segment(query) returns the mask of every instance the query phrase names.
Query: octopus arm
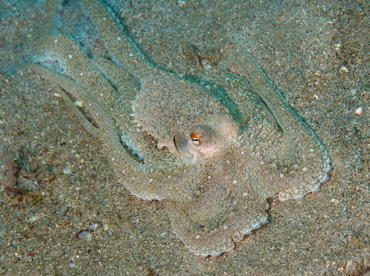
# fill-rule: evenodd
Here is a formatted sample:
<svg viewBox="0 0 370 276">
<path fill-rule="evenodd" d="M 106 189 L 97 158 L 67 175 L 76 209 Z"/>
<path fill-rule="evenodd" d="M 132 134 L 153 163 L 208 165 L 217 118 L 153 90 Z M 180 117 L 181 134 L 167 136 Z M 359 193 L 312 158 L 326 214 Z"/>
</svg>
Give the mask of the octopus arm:
<svg viewBox="0 0 370 276">
<path fill-rule="evenodd" d="M 39 41 L 38 51 L 43 53 L 42 58 L 38 58 L 39 63 L 47 65 L 54 64 L 55 59 L 59 65 L 58 70 L 64 74 L 57 73 L 39 64 L 29 64 L 23 65 L 45 78 L 52 84 L 87 132 L 101 140 L 106 147 L 108 157 L 116 174 L 127 189 L 137 196 L 144 199 L 160 199 L 188 196 L 194 192 L 195 186 L 191 189 L 183 189 L 178 185 L 172 184 L 177 175 L 174 168 L 178 168 L 183 165 L 178 162 L 173 162 L 173 166 L 166 166 L 160 162 L 164 153 L 153 147 L 151 141 L 145 133 L 137 130 L 136 124 L 131 121 L 130 116 L 131 107 L 130 100 L 136 92 L 136 83 L 132 80 L 131 76 L 126 74 L 127 86 L 121 89 L 128 89 L 124 95 L 113 86 L 113 82 L 120 84 L 117 80 L 117 76 L 125 73 L 117 66 L 113 66 L 108 69 L 101 64 L 99 68 L 85 54 L 72 39 L 62 35 L 43 38 Z M 142 155 L 145 161 L 139 161 L 122 142 L 121 138 L 124 133 L 132 143 L 142 146 L 137 150 L 143 150 Z M 172 179 L 162 177 L 172 171 Z M 80 107 L 75 106 L 76 101 Z"/>
<path fill-rule="evenodd" d="M 53 72 L 46 68 L 40 65 L 34 64 L 24 64 L 23 67 L 32 71 L 40 75 L 49 81 L 50 81 L 56 91 L 56 93 L 60 95 L 65 103 L 68 107 L 74 114 L 77 118 L 81 124 L 89 134 L 99 139 L 102 135 L 101 129 L 97 127 L 89 120 L 87 116 L 83 114 L 72 99 L 71 96 L 76 99 L 81 103 L 87 100 L 85 93 L 72 81 L 68 79 L 63 76 Z"/>
<path fill-rule="evenodd" d="M 92 19 L 104 41 L 108 49 L 110 49 L 113 53 L 118 62 L 130 72 L 141 77 L 144 76 L 149 64 L 147 59 L 128 35 L 127 32 L 109 9 L 104 6 L 98 0 L 81 0 L 82 5 Z"/>
<path fill-rule="evenodd" d="M 290 198 L 298 198 L 310 192 L 317 191 L 321 183 L 328 179 L 327 175 L 331 168 L 328 153 L 324 145 L 319 139 L 314 132 L 296 113 L 288 104 L 282 94 L 263 71 L 260 66 L 251 55 L 242 53 L 234 53 L 230 60 L 231 66 L 230 71 L 243 77 L 252 91 L 261 98 L 273 115 L 281 131 L 276 136 L 277 144 L 270 140 L 271 134 L 264 136 L 260 135 L 261 141 L 256 143 L 261 145 L 261 156 L 267 155 L 273 156 L 274 169 L 270 169 L 269 173 L 273 173 L 273 181 L 270 182 L 271 190 L 278 194 L 281 200 L 286 200 Z M 262 151 L 270 151 L 268 154 Z M 273 153 L 270 152 L 274 149 Z"/>
</svg>

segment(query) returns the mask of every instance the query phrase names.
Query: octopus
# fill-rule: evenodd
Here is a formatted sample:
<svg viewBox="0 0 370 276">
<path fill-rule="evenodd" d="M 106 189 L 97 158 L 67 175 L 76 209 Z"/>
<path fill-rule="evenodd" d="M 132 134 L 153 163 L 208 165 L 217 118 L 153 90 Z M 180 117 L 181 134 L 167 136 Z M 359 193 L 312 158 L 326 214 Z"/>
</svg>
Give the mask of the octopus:
<svg viewBox="0 0 370 276">
<path fill-rule="evenodd" d="M 294 112 L 281 93 L 250 54 L 231 49 L 222 52 L 222 57 L 215 66 L 200 66 L 197 74 L 178 74 L 151 62 L 138 48 L 106 6 L 97 0 L 81 0 L 81 4 L 97 28 L 108 50 L 108 54 L 87 53 L 71 38 L 61 34 L 42 37 L 37 43 L 33 62 L 25 66 L 48 80 L 77 118 L 86 131 L 100 140 L 106 148 L 107 156 L 119 182 L 131 193 L 140 199 L 162 201 L 171 223 L 172 230 L 190 251 L 199 256 L 216 256 L 232 250 L 239 241 L 269 221 L 268 211 L 271 197 L 283 201 L 291 199 L 300 200 L 304 195 L 318 191 L 321 184 L 326 181 L 331 168 L 328 153 L 324 145 L 304 120 Z"/>
</svg>

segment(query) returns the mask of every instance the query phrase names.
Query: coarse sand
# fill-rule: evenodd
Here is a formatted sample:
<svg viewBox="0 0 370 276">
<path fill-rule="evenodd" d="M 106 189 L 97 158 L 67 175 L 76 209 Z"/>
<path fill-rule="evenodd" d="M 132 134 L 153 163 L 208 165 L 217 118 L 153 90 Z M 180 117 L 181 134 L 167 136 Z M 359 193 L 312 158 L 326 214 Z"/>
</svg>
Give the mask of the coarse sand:
<svg viewBox="0 0 370 276">
<path fill-rule="evenodd" d="M 0 170 L 0 275 L 274 275 L 370 275 L 370 106 L 369 67 L 370 61 L 369 2 L 365 0 L 351 1 L 220 1 L 140 1 L 105 1 L 123 18 L 131 35 L 144 52 L 155 62 L 176 71 L 188 70 L 190 65 L 181 49 L 190 45 L 205 53 L 229 43 L 254 55 L 269 76 L 282 91 L 290 104 L 308 123 L 328 148 L 333 168 L 330 180 L 323 185 L 318 193 L 304 197 L 302 201 L 275 203 L 269 211 L 272 221 L 237 244 L 235 250 L 216 258 L 199 258 L 190 253 L 172 231 L 162 202 L 148 202 L 137 199 L 118 184 L 106 159 L 103 145 L 85 132 L 60 98 L 55 94 L 50 84 L 38 76 L 22 69 L 15 73 L 15 65 L 28 60 L 31 54 L 28 47 L 42 18 L 43 1 L 10 0 L 0 2 L 0 130 L 1 139 Z M 65 1 L 58 14 L 59 31 L 71 36 L 92 50 L 99 51 L 102 44 L 99 36 L 77 1 Z"/>
</svg>

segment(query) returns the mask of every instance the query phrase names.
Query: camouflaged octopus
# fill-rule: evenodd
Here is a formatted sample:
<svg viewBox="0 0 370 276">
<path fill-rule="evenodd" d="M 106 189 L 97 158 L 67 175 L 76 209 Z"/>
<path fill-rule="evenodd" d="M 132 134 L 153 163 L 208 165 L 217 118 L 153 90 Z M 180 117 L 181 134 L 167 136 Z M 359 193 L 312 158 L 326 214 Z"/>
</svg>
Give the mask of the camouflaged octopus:
<svg viewBox="0 0 370 276">
<path fill-rule="evenodd" d="M 204 70 L 199 76 L 177 75 L 149 62 L 127 35 L 123 34 L 118 23 L 108 10 L 97 0 L 81 0 L 83 6 L 99 31 L 111 55 L 109 59 L 103 56 L 89 56 L 72 39 L 62 35 L 46 37 L 39 41 L 36 63 L 28 65 L 31 69 L 49 80 L 89 133 L 101 140 L 107 148 L 108 157 L 120 181 L 133 195 L 146 200 L 164 200 L 173 230 L 191 252 L 203 256 L 215 256 L 233 249 L 235 244 L 267 221 L 268 198 L 277 197 L 282 201 L 302 198 L 305 194 L 317 191 L 321 183 L 327 180 L 330 162 L 326 149 L 311 129 L 289 106 L 281 94 L 250 55 L 234 51 L 224 53 L 218 65 Z M 74 103 L 78 102 L 79 108 Z"/>
</svg>

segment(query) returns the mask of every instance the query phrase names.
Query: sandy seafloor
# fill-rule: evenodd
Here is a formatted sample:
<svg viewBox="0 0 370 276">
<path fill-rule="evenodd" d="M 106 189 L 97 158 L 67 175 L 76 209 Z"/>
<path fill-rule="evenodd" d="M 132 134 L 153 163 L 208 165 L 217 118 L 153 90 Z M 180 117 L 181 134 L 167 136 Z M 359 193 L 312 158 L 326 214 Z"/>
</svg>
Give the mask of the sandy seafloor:
<svg viewBox="0 0 370 276">
<path fill-rule="evenodd" d="M 169 220 L 161 203 L 138 200 L 118 184 L 105 157 L 104 149 L 100 142 L 85 132 L 60 98 L 55 97 L 51 85 L 28 71 L 9 75 L 16 64 L 28 58 L 27 43 L 32 41 L 34 32 L 42 22 L 42 1 L 0 0 L 0 60 L 3 73 L 0 79 L 0 115 L 1 149 L 4 143 L 9 150 L 8 155 L 2 151 L 0 174 L 1 187 L 0 210 L 0 275 L 369 275 L 370 267 L 370 152 L 369 21 L 369 2 L 364 0 L 352 1 L 173 1 L 109 1 L 110 5 L 125 18 L 131 34 L 146 54 L 155 62 L 179 71 L 189 65 L 180 50 L 182 46 L 193 45 L 205 52 L 220 47 L 229 42 L 239 48 L 253 53 L 268 75 L 283 92 L 291 106 L 304 118 L 326 145 L 331 156 L 333 169 L 330 180 L 322 185 L 321 191 L 302 200 L 275 204 L 270 211 L 272 221 L 236 245 L 235 250 L 216 258 L 201 258 L 189 253 L 181 241 L 171 232 Z M 83 15 L 77 1 L 65 2 L 60 12 L 60 31 L 73 36 L 92 46 L 96 38 L 93 28 L 86 28 L 87 17 Z M 12 165 L 17 178 L 17 187 L 11 187 L 5 163 Z M 95 227 L 87 239 L 79 239 L 76 234 Z"/>
</svg>

